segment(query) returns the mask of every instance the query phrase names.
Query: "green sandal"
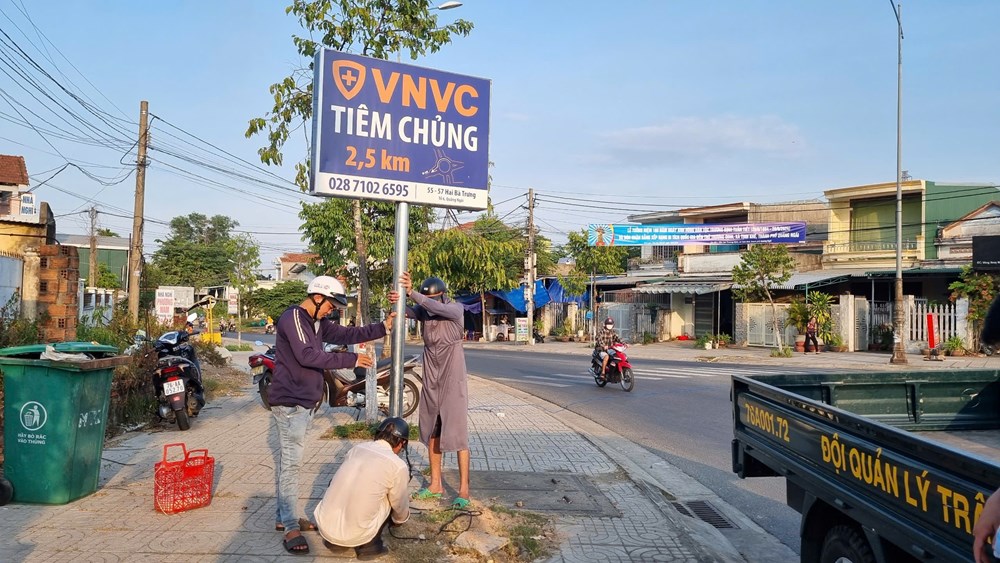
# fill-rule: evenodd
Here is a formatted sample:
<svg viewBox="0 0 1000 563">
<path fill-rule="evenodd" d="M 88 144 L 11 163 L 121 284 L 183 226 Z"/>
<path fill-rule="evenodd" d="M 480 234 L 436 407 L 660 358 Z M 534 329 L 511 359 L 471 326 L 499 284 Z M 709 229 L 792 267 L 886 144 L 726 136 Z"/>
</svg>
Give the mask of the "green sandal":
<svg viewBox="0 0 1000 563">
<path fill-rule="evenodd" d="M 412 494 L 411 497 L 414 500 L 436 500 L 442 498 L 442 493 L 434 493 L 425 487 L 421 489 L 417 492 Z"/>
<path fill-rule="evenodd" d="M 470 500 L 462 497 L 456 497 L 452 503 L 450 508 L 457 510 L 465 510 L 470 504 Z"/>
</svg>

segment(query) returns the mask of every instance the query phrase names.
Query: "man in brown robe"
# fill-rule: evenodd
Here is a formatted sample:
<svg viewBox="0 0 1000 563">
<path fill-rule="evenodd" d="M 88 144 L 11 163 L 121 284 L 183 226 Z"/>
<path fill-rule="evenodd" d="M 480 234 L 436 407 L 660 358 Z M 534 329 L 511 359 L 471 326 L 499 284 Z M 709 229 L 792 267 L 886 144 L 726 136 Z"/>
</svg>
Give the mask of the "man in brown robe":
<svg viewBox="0 0 1000 563">
<path fill-rule="evenodd" d="M 442 477 L 443 452 L 457 451 L 460 480 L 457 497 L 452 506 L 463 509 L 468 505 L 470 497 L 469 482 L 470 456 L 468 434 L 468 407 L 467 374 L 463 346 L 464 307 L 446 296 L 447 287 L 441 279 L 434 277 L 426 279 L 418 291 L 413 291 L 411 277 L 407 271 L 400 276 L 401 287 L 416 306 L 406 308 L 407 317 L 423 322 L 424 355 L 423 360 L 423 383 L 419 408 L 420 441 L 428 447 L 431 473 L 429 486 L 415 494 L 416 499 L 439 498 L 444 492 Z M 389 300 L 394 303 L 400 298 L 398 293 L 390 291 Z"/>
</svg>

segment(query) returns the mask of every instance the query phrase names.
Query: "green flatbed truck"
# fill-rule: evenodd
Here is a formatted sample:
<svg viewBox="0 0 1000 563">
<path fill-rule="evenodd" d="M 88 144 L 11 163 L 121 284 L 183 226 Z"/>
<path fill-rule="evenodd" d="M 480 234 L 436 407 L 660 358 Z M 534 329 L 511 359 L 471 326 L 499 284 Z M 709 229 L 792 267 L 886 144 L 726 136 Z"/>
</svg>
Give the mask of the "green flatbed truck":
<svg viewBox="0 0 1000 563">
<path fill-rule="evenodd" d="M 786 479 L 787 503 L 801 514 L 801 562 L 894 563 L 912 561 L 955 562 L 972 560 L 973 526 L 987 498 L 1000 484 L 1000 371 L 927 371 L 817 375 L 733 376 L 732 387 L 734 434 L 732 445 L 733 471 L 741 477 L 782 476 Z"/>
</svg>

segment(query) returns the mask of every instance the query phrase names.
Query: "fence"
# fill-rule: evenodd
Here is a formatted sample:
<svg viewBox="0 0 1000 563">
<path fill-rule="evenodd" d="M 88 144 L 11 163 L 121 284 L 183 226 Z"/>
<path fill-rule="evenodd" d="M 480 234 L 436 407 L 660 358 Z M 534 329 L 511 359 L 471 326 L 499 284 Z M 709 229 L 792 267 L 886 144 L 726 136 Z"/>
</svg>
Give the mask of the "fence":
<svg viewBox="0 0 1000 563">
<path fill-rule="evenodd" d="M 950 338 L 957 336 L 970 344 L 967 340 L 959 309 L 959 303 L 954 303 L 930 305 L 926 303 L 914 303 L 909 307 L 910 311 L 908 341 L 929 342 L 929 333 L 927 323 L 928 314 L 933 315 L 936 346 L 940 347 Z"/>
</svg>

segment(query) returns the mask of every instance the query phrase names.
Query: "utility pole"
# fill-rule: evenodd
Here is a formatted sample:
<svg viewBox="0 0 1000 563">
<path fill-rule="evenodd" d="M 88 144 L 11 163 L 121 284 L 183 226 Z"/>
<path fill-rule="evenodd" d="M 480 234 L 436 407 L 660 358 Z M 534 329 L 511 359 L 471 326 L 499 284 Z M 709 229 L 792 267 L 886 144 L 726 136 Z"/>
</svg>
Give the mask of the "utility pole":
<svg viewBox="0 0 1000 563">
<path fill-rule="evenodd" d="M 140 287 L 140 271 L 142 260 L 142 239 L 144 220 L 144 198 L 146 155 L 148 138 L 148 101 L 142 100 L 140 106 L 139 129 L 133 227 L 130 256 L 128 284 L 128 303 L 129 315 L 133 322 L 138 322 Z"/>
<path fill-rule="evenodd" d="M 96 207 L 92 206 L 89 211 L 90 223 L 89 256 L 89 285 L 92 287 L 97 287 L 97 269 L 96 246 L 96 226 L 97 212 Z"/>
<path fill-rule="evenodd" d="M 525 261 L 527 284 L 525 299 L 527 312 L 528 328 L 528 337 L 527 341 L 530 346 L 534 344 L 533 328 L 534 306 L 535 272 L 535 239 L 534 216 L 533 212 L 534 204 L 534 192 L 533 188 L 529 188 L 528 197 L 528 247 L 527 256 Z"/>
<path fill-rule="evenodd" d="M 905 349 L 905 319 L 902 270 L 902 229 L 903 225 L 902 198 L 901 126 L 902 84 L 902 52 L 903 30 L 901 22 L 901 2 L 893 6 L 897 23 L 897 52 L 898 56 L 897 67 L 897 123 L 896 162 L 897 166 L 896 185 L 896 272 L 894 290 L 893 322 L 894 326 L 893 351 L 890 361 L 891 364 L 908 364 Z"/>
</svg>

